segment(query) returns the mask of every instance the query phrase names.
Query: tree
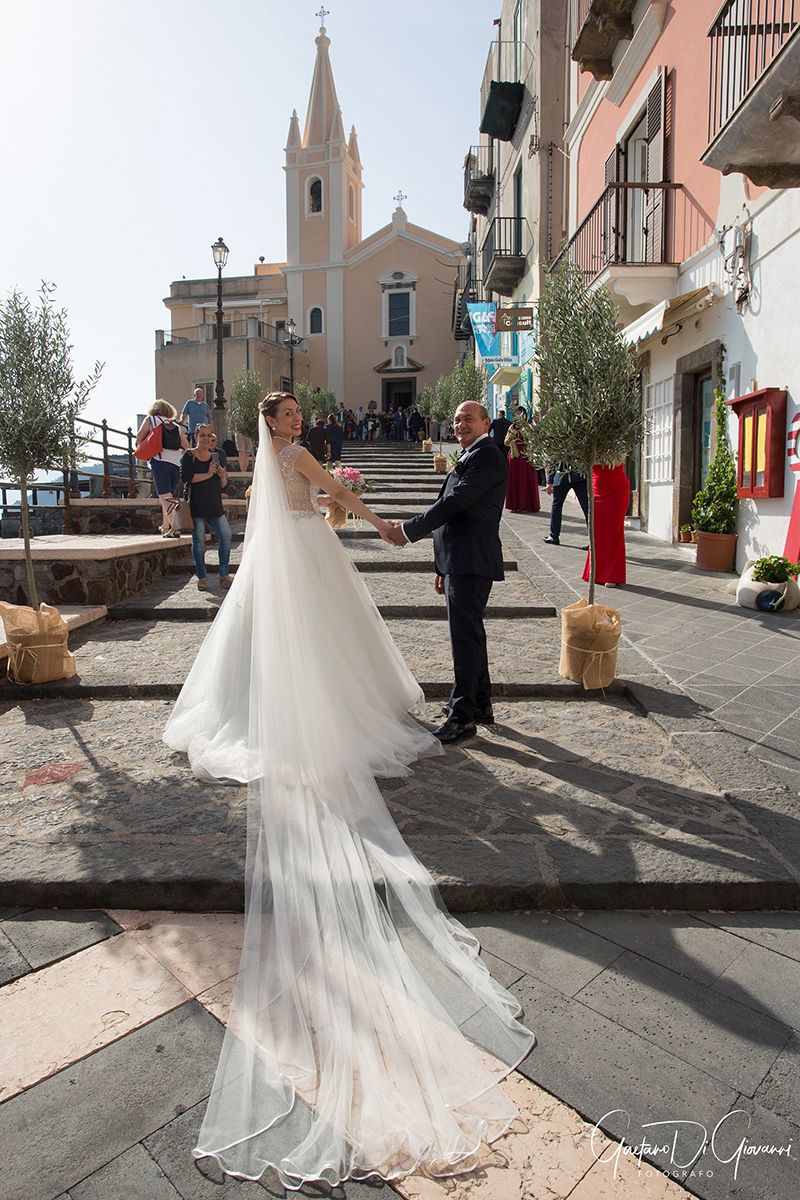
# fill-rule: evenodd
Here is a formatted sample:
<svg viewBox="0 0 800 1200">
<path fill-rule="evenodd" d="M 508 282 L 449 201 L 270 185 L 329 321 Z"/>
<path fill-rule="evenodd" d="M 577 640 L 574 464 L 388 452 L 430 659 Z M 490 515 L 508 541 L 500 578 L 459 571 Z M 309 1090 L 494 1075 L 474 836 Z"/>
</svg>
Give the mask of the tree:
<svg viewBox="0 0 800 1200">
<path fill-rule="evenodd" d="M 731 534 L 736 533 L 738 508 L 736 463 L 727 435 L 727 408 L 724 391 L 723 355 L 717 363 L 718 384 L 714 389 L 716 432 L 716 447 L 704 488 L 696 494 L 692 504 L 691 515 L 695 529 L 705 532 Z"/>
<path fill-rule="evenodd" d="M 451 374 L 453 402 L 453 413 L 461 404 L 472 402 L 484 405 L 486 396 L 487 378 L 486 368 L 482 365 L 478 365 L 473 358 L 466 358 L 462 363 L 456 366 Z"/>
<path fill-rule="evenodd" d="M 426 435 L 429 436 L 430 432 L 430 419 L 432 415 L 432 408 L 434 392 L 432 386 L 426 385 L 417 393 L 416 400 L 416 408 L 425 421 Z"/>
<path fill-rule="evenodd" d="M 230 432 L 238 432 L 254 441 L 258 439 L 259 403 L 265 392 L 259 375 L 250 369 L 243 369 L 235 375 L 232 381 L 230 397 L 228 403 L 228 420 Z"/>
<path fill-rule="evenodd" d="M 305 422 L 308 426 L 315 417 L 326 418 L 329 413 L 338 413 L 339 405 L 335 394 L 331 391 L 320 388 L 315 388 L 305 380 L 295 380 L 294 394 L 302 413 Z"/>
<path fill-rule="evenodd" d="M 609 292 L 603 287 L 589 292 L 581 269 L 566 256 L 558 271 L 549 277 L 539 305 L 539 336 L 535 357 L 539 381 L 539 402 L 530 426 L 521 430 L 526 443 L 526 455 L 533 464 L 565 462 L 587 475 L 591 561 L 588 602 L 594 603 L 595 567 L 594 504 L 591 482 L 592 468 L 597 464 L 609 465 L 623 461 L 641 441 L 644 433 L 636 359 L 617 331 L 617 311 Z"/>
<path fill-rule="evenodd" d="M 33 569 L 28 488 L 36 472 L 74 468 L 82 439 L 75 433 L 75 420 L 84 407 L 102 372 L 103 364 L 96 362 L 92 373 L 83 381 L 75 383 L 66 310 L 56 310 L 53 302 L 54 284 L 41 283 L 38 307 L 33 308 L 28 298 L 14 288 L 0 307 L 0 469 L 15 479 L 21 494 L 21 513 L 29 602 L 38 611 L 39 603 Z"/>
</svg>

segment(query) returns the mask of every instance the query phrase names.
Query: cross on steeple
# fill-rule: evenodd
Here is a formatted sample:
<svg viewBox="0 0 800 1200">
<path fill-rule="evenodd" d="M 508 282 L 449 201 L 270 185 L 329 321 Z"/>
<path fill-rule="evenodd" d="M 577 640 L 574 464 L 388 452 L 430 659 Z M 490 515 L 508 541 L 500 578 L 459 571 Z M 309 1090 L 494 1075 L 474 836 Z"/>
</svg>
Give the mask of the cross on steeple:
<svg viewBox="0 0 800 1200">
<path fill-rule="evenodd" d="M 407 195 L 400 189 L 398 193 L 394 195 L 393 199 L 397 200 L 398 205 L 402 205 L 403 200 L 407 199 Z"/>
<path fill-rule="evenodd" d="M 320 23 L 324 25 L 325 17 L 330 14 L 329 10 L 326 10 L 323 5 L 319 11 L 315 15 L 320 19 Z"/>
</svg>

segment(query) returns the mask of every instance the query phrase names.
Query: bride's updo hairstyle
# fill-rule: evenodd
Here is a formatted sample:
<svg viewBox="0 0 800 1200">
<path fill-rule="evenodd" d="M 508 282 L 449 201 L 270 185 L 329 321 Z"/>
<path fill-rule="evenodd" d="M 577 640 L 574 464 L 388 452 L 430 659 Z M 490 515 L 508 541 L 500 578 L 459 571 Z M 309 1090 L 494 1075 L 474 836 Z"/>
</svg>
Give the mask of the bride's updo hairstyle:
<svg viewBox="0 0 800 1200">
<path fill-rule="evenodd" d="M 270 432 L 270 436 L 274 436 L 274 432 L 269 423 L 269 418 L 274 418 L 277 411 L 282 404 L 287 401 L 296 401 L 296 397 L 290 392 L 281 391 L 277 392 L 269 392 L 259 403 L 259 408 L 267 423 Z"/>
</svg>

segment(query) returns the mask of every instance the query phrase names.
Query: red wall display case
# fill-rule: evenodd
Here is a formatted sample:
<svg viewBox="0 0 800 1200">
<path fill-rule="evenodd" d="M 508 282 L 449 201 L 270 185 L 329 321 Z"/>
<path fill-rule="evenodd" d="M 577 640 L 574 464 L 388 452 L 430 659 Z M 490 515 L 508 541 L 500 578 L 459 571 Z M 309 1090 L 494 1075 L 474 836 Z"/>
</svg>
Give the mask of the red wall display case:
<svg viewBox="0 0 800 1200">
<path fill-rule="evenodd" d="M 787 390 L 775 388 L 765 388 L 752 393 L 730 399 L 728 403 L 738 417 L 737 494 L 740 498 L 780 498 L 784 493 Z"/>
</svg>

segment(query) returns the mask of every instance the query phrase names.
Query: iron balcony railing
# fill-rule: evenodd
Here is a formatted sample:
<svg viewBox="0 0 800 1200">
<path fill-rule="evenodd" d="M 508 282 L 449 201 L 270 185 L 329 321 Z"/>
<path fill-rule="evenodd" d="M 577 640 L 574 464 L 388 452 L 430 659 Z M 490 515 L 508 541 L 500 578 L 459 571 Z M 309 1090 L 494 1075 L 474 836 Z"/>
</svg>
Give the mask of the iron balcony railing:
<svg viewBox="0 0 800 1200">
<path fill-rule="evenodd" d="M 464 173 L 464 207 L 470 211 L 483 214 L 487 213 L 494 193 L 495 185 L 493 146 L 489 144 L 471 146 L 465 158 Z"/>
<path fill-rule="evenodd" d="M 525 217 L 496 217 L 490 222 L 482 248 L 483 279 L 487 280 L 497 259 L 525 258 L 529 253 L 531 246 L 530 228 Z"/>
<path fill-rule="evenodd" d="M 285 329 L 267 323 L 257 318 L 245 318 L 233 320 L 223 320 L 223 338 L 250 337 L 254 336 L 278 345 L 284 345 L 287 335 Z M 163 337 L 163 347 L 202 342 L 214 342 L 216 338 L 216 321 L 196 326 L 159 332 Z M 304 349 L 304 345 L 300 344 L 299 349 Z M 296 341 L 295 348 L 299 348 Z"/>
<path fill-rule="evenodd" d="M 621 264 L 637 265 L 670 263 L 674 261 L 676 217 L 683 185 L 664 182 L 645 183 L 613 183 L 608 186 L 551 265 L 551 271 L 555 271 L 566 255 L 581 268 L 588 286 L 607 266 Z"/>
<path fill-rule="evenodd" d="M 752 90 L 800 25 L 800 0 L 727 0 L 709 30 L 710 48 L 708 142 L 712 142 Z"/>
</svg>

